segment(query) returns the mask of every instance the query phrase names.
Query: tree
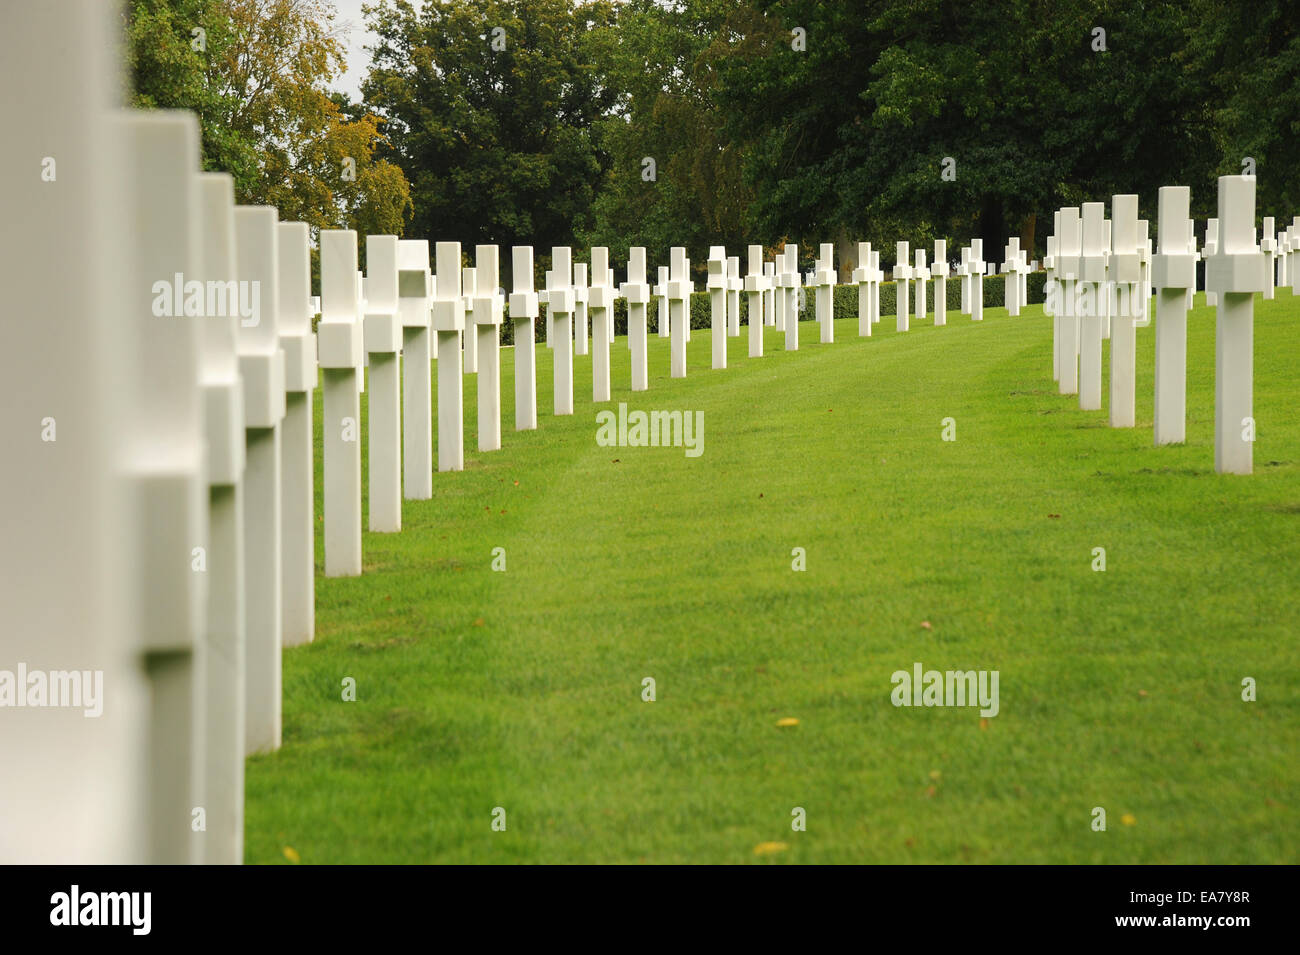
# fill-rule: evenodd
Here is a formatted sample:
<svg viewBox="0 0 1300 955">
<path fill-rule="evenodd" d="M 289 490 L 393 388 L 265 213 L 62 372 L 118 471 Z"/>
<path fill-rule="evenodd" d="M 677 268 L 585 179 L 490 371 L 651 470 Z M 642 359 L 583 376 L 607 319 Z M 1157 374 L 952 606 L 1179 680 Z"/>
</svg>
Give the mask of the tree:
<svg viewBox="0 0 1300 955">
<path fill-rule="evenodd" d="M 615 99 L 591 61 L 589 34 L 612 21 L 612 4 L 606 0 L 572 3 L 567 0 L 457 0 L 425 4 L 418 14 L 407 0 L 387 0 L 362 8 L 376 37 L 370 71 L 362 85 L 365 102 L 384 119 L 386 137 L 377 154 L 401 166 L 411 183 L 415 212 L 412 228 L 417 234 L 467 243 L 530 244 L 542 249 L 571 242 L 575 230 L 590 221 L 592 203 L 608 160 L 599 147 L 594 129 Z"/>
<path fill-rule="evenodd" d="M 137 106 L 194 109 L 203 128 L 204 168 L 228 171 L 234 176 L 237 202 L 276 205 L 284 219 L 303 221 L 316 228 L 352 227 L 361 232 L 401 233 L 411 210 L 409 188 L 399 168 L 374 156 L 383 139 L 379 118 L 370 113 L 344 110 L 348 103 L 331 97 L 326 86 L 342 66 L 342 46 L 332 32 L 333 8 L 329 0 L 133 0 L 127 14 L 127 33 Z"/>
</svg>

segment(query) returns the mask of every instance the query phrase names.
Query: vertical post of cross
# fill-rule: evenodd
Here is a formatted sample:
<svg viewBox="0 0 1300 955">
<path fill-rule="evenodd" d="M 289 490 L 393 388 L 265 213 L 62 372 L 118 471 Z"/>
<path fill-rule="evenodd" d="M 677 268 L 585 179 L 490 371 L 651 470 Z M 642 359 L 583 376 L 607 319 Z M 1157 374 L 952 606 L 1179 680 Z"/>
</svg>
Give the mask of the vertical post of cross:
<svg viewBox="0 0 1300 955">
<path fill-rule="evenodd" d="M 1216 324 L 1215 427 L 1215 468 L 1218 473 L 1251 474 L 1256 425 L 1253 418 L 1253 293 L 1262 292 L 1267 281 L 1267 260 L 1257 244 L 1255 225 L 1255 176 L 1224 176 L 1219 178 L 1218 211 L 1219 229 L 1217 250 L 1206 258 L 1206 288 L 1220 296 Z"/>
<path fill-rule="evenodd" d="M 1101 410 L 1103 369 L 1102 365 L 1103 315 L 1107 287 L 1105 282 L 1107 253 L 1104 204 L 1100 202 L 1085 202 L 1081 208 L 1081 253 L 1080 262 L 1082 291 L 1078 297 L 1080 308 L 1078 401 L 1080 409 L 1087 411 Z M 1127 197 L 1117 197 L 1119 214 L 1127 214 Z"/>
<path fill-rule="evenodd" d="M 501 445 L 500 380 L 500 330 L 504 316 L 504 301 L 499 287 L 500 275 L 498 246 L 492 244 L 476 245 L 475 256 L 476 292 L 470 304 L 474 336 L 478 341 L 477 347 L 479 366 L 477 386 L 478 450 L 482 452 L 499 450 Z"/>
<path fill-rule="evenodd" d="M 1057 244 L 1058 250 L 1058 272 L 1060 291 L 1058 302 L 1060 325 L 1059 348 L 1059 393 L 1064 396 L 1078 393 L 1078 379 L 1080 340 L 1077 282 L 1081 274 L 1082 242 L 1082 227 L 1079 207 L 1066 207 L 1061 209 Z"/>
<path fill-rule="evenodd" d="M 1140 314 L 1139 298 L 1141 293 L 1141 237 L 1139 228 L 1137 195 L 1117 195 L 1112 198 L 1111 234 L 1112 240 L 1108 265 L 1108 277 L 1116 285 L 1115 308 L 1112 314 L 1109 423 L 1111 427 L 1135 427 L 1136 353 L 1136 321 Z"/>
<path fill-rule="evenodd" d="M 837 277 L 834 262 L 834 243 L 822 243 L 820 247 L 820 253 L 815 265 L 814 282 L 816 288 L 815 297 L 815 306 L 816 318 L 820 327 L 820 343 L 825 344 L 834 343 L 834 332 L 833 295 Z"/>
<path fill-rule="evenodd" d="M 728 322 L 728 337 L 738 337 L 740 333 L 740 293 L 743 288 L 743 283 L 740 273 L 740 261 L 739 256 L 729 256 L 727 260 L 727 279 L 728 287 L 727 300 Z"/>
<path fill-rule="evenodd" d="M 747 295 L 749 335 L 748 354 L 750 358 L 763 356 L 763 339 L 766 320 L 764 300 L 767 281 L 764 272 L 763 250 L 761 245 L 750 245 L 748 248 L 747 273 L 744 280 L 744 289 Z"/>
<path fill-rule="evenodd" d="M 368 440 L 368 525 L 371 532 L 399 532 L 401 528 L 400 352 L 402 333 L 398 313 L 398 238 L 391 235 L 369 235 L 366 239 L 366 301 L 363 319 L 363 341 L 369 359 Z"/>
<path fill-rule="evenodd" d="M 971 272 L 970 301 L 970 312 L 972 321 L 983 321 L 983 284 L 985 265 L 983 254 L 982 239 L 976 238 L 971 242 L 968 266 Z"/>
<path fill-rule="evenodd" d="M 1196 253 L 1188 251 L 1193 226 L 1189 218 L 1190 188 L 1180 186 L 1166 186 L 1159 189 L 1158 212 L 1159 253 L 1152 259 L 1152 282 L 1159 290 L 1156 302 L 1154 426 L 1154 442 L 1156 446 L 1183 442 L 1185 438 L 1186 361 L 1188 290 L 1196 285 Z"/>
<path fill-rule="evenodd" d="M 435 286 L 431 312 L 431 328 L 437 336 L 438 372 L 438 471 L 458 471 L 464 469 L 463 422 L 463 377 L 461 340 L 465 327 L 465 306 L 462 288 L 461 246 L 459 242 L 437 242 L 435 248 Z"/>
<path fill-rule="evenodd" d="M 605 246 L 591 249 L 591 267 L 592 283 L 588 295 L 592 333 L 593 402 L 610 401 L 611 380 L 610 373 L 610 348 L 611 344 L 609 316 L 612 312 L 613 302 L 613 289 L 609 283 L 608 250 Z"/>
<path fill-rule="evenodd" d="M 285 413 L 284 360 L 278 337 L 278 275 L 277 210 L 263 206 L 235 208 L 238 271 L 241 281 L 255 282 L 261 291 L 262 317 L 256 328 L 241 328 L 241 371 L 245 384 L 245 409 L 248 432 L 245 511 L 247 639 L 246 648 L 246 739 L 248 753 L 278 750 L 281 742 L 281 656 L 283 629 L 281 424 Z"/>
<path fill-rule="evenodd" d="M 361 572 L 360 402 L 357 380 L 362 362 L 362 329 L 356 312 L 355 277 L 357 238 L 353 230 L 324 230 L 320 231 L 321 319 L 317 327 L 318 357 L 323 379 L 323 499 L 325 576 L 358 576 Z"/>
<path fill-rule="evenodd" d="M 246 629 L 243 481 L 245 450 L 243 399 L 237 352 L 239 310 L 227 308 L 201 318 L 200 369 L 208 450 L 208 601 L 206 617 L 204 790 L 202 802 L 208 816 L 203 859 L 208 864 L 241 864 L 243 857 Z M 201 279 L 237 290 L 233 178 L 223 173 L 198 174 L 202 221 L 199 236 L 202 247 Z M 312 567 L 309 559 L 307 582 L 310 594 Z M 312 507 L 309 475 L 307 511 Z M 286 588 L 291 586 L 286 562 Z M 286 516 L 289 504 L 286 485 Z"/>
<path fill-rule="evenodd" d="M 398 240 L 398 312 L 403 331 L 402 349 L 403 493 L 407 500 L 429 500 L 432 496 L 432 430 L 431 369 L 432 355 L 429 325 L 429 299 L 431 275 L 427 240 Z"/>
<path fill-rule="evenodd" d="M 667 295 L 669 306 L 671 341 L 670 372 L 673 379 L 686 377 L 687 365 L 687 332 L 690 320 L 690 296 L 694 286 L 689 277 L 688 265 L 684 247 L 671 247 L 669 277 L 667 283 Z"/>
<path fill-rule="evenodd" d="M 285 359 L 286 412 L 282 425 L 282 528 L 283 570 L 282 639 L 284 647 L 310 642 L 314 635 L 314 431 L 312 397 L 317 381 L 316 344 L 311 329 L 309 228 L 306 223 L 292 222 L 278 225 L 279 281 L 279 340 Z"/>
<path fill-rule="evenodd" d="M 627 276 L 629 280 L 622 287 L 622 294 L 627 302 L 629 347 L 631 352 L 631 390 L 635 392 L 648 390 L 647 317 L 650 288 L 647 283 L 646 252 L 645 247 L 632 247 L 629 253 Z"/>
<path fill-rule="evenodd" d="M 918 320 L 924 319 L 927 313 L 926 289 L 928 273 L 926 250 L 917 247 L 914 251 L 914 262 L 913 277 L 915 284 L 915 294 L 914 298 L 915 316 Z"/>
<path fill-rule="evenodd" d="M 712 369 L 726 369 L 727 302 L 728 294 L 727 258 L 724 246 L 711 246 L 707 265 L 707 286 L 710 298 L 711 318 Z"/>
<path fill-rule="evenodd" d="M 532 246 L 514 246 L 512 252 L 512 292 L 509 302 L 510 319 L 513 323 L 515 392 L 515 416 L 516 430 L 534 430 L 537 426 L 535 335 L 535 321 L 539 313 L 538 295 L 534 290 L 534 259 Z"/>
<path fill-rule="evenodd" d="M 896 331 L 901 332 L 909 331 L 909 282 L 911 278 L 911 269 L 909 263 L 909 242 L 902 241 L 896 244 L 896 263 L 893 275 L 895 280 L 896 292 Z"/>
<path fill-rule="evenodd" d="M 784 260 L 781 268 L 782 288 L 786 298 L 784 307 L 785 329 L 785 349 L 789 351 L 798 350 L 799 344 L 799 299 L 802 293 L 802 280 L 798 268 L 798 250 L 796 244 L 786 244 L 784 248 Z"/>
<path fill-rule="evenodd" d="M 934 250 L 934 259 L 931 265 L 931 275 L 934 281 L 934 323 L 937 327 L 946 325 L 946 286 L 949 269 L 946 248 L 946 240 L 940 239 L 935 241 Z"/>
<path fill-rule="evenodd" d="M 869 337 L 871 333 L 871 296 L 870 283 L 871 244 L 867 242 L 858 242 L 858 263 L 851 275 L 851 279 L 858 289 L 859 313 L 858 317 L 859 337 Z"/>
</svg>

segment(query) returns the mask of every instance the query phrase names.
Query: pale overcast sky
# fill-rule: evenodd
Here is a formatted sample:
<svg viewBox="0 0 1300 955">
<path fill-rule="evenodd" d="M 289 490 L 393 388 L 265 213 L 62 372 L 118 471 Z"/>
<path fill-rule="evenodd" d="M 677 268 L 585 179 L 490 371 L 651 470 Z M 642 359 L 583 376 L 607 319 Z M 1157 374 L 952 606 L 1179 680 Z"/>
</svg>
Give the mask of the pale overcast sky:
<svg viewBox="0 0 1300 955">
<path fill-rule="evenodd" d="M 361 100 L 360 85 L 366 74 L 369 63 L 369 56 L 363 47 L 372 42 L 372 35 L 365 28 L 361 10 L 363 2 L 374 2 L 374 0 L 333 0 L 337 13 L 335 22 L 347 49 L 347 71 L 335 80 L 335 87 L 348 94 L 354 102 Z M 414 6 L 418 9 L 422 7 L 422 0 L 415 0 Z"/>
</svg>

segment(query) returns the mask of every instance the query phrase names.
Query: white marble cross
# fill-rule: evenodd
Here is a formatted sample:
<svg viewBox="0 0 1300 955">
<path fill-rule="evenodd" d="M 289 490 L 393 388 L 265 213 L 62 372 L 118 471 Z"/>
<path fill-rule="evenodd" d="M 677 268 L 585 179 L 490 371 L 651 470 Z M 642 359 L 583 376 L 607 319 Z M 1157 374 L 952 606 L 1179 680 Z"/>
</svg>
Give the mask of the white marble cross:
<svg viewBox="0 0 1300 955">
<path fill-rule="evenodd" d="M 1276 273 L 1274 262 L 1276 257 L 1275 222 L 1274 217 L 1264 217 L 1260 242 L 1261 250 L 1268 260 L 1268 282 L 1263 293 L 1263 299 L 1268 300 L 1273 300 L 1275 296 L 1275 286 L 1274 277 Z"/>
<path fill-rule="evenodd" d="M 317 328 L 318 352 L 323 382 L 323 499 L 325 576 L 358 576 L 361 572 L 361 496 L 360 405 L 357 381 L 362 365 L 363 337 L 360 318 L 356 311 L 355 267 L 357 256 L 357 236 L 353 230 L 320 230 L 321 319 Z"/>
<path fill-rule="evenodd" d="M 1217 244 L 1206 256 L 1206 288 L 1219 298 L 1216 322 L 1215 423 L 1215 468 L 1218 473 L 1251 474 L 1253 466 L 1253 449 L 1256 427 L 1253 415 L 1253 325 L 1254 293 L 1262 292 L 1268 280 L 1268 263 L 1257 242 L 1255 224 L 1256 177 L 1252 176 L 1224 176 L 1219 178 Z"/>
<path fill-rule="evenodd" d="M 1065 207 L 1060 210 L 1060 221 L 1057 236 L 1057 271 L 1060 291 L 1057 304 L 1060 333 L 1059 340 L 1059 393 L 1064 396 L 1078 393 L 1078 377 L 1080 338 L 1076 284 L 1081 274 L 1082 240 L 1082 227 L 1079 207 Z"/>
<path fill-rule="evenodd" d="M 465 330 L 465 303 L 462 286 L 461 246 L 459 242 L 437 242 L 435 246 L 435 284 L 431 310 L 430 327 L 437 335 L 438 443 L 438 471 L 461 471 L 464 467 L 462 336 Z"/>
<path fill-rule="evenodd" d="M 946 326 L 946 286 L 949 273 L 949 267 L 947 257 L 946 240 L 940 239 L 935 241 L 934 252 L 934 259 L 931 265 L 931 275 L 934 281 L 935 318 L 934 323 L 936 327 Z"/>
<path fill-rule="evenodd" d="M 728 337 L 738 337 L 740 333 L 740 295 L 744 285 L 740 272 L 740 261 L 739 256 L 731 256 L 727 258 L 728 272 L 728 293 L 727 297 L 728 321 Z"/>
<path fill-rule="evenodd" d="M 798 350 L 799 344 L 799 301 L 802 295 L 802 279 L 798 269 L 798 252 L 796 244 L 786 244 L 784 248 L 784 258 L 780 268 L 780 286 L 785 297 L 784 307 L 785 331 L 785 349 L 789 351 Z"/>
<path fill-rule="evenodd" d="M 1207 219 L 1204 247 L 1204 256 L 1207 263 L 1207 270 L 1210 257 L 1219 255 L 1218 242 L 1219 219 L 1215 218 Z M 1218 302 L 1217 293 L 1209 287 L 1208 270 L 1204 280 L 1205 284 L 1206 304 L 1214 307 Z"/>
<path fill-rule="evenodd" d="M 657 269 L 657 282 L 653 289 L 653 294 L 656 298 L 657 310 L 657 327 L 658 337 L 669 338 L 669 305 L 667 292 L 669 277 L 669 267 L 660 265 Z"/>
<path fill-rule="evenodd" d="M 1136 426 L 1136 322 L 1141 316 L 1142 251 L 1144 246 L 1138 219 L 1138 195 L 1113 195 L 1111 223 L 1112 244 L 1109 251 L 1108 278 L 1116 285 L 1115 308 L 1112 314 L 1112 328 L 1110 354 L 1110 397 L 1109 422 L 1111 427 L 1124 428 Z"/>
<path fill-rule="evenodd" d="M 573 287 L 574 299 L 574 314 L 573 312 L 575 354 L 581 356 L 589 355 L 588 303 L 589 295 L 588 264 L 575 262 L 573 266 L 574 283 Z M 590 278 L 594 281 L 595 277 L 594 267 Z"/>
<path fill-rule="evenodd" d="M 960 278 L 961 296 L 960 313 L 964 315 L 970 315 L 970 301 L 971 271 L 969 263 L 970 253 L 970 247 L 966 246 L 961 249 L 959 264 L 956 271 Z"/>
<path fill-rule="evenodd" d="M 667 285 L 671 331 L 670 364 L 671 378 L 682 378 L 686 376 L 688 331 L 690 319 L 690 297 L 693 291 L 693 284 L 689 277 L 689 266 L 684 247 L 672 247 L 670 251 L 670 264 Z"/>
<path fill-rule="evenodd" d="M 248 616 L 246 660 L 246 740 L 248 752 L 268 752 L 279 748 L 281 737 L 281 694 L 280 661 L 282 642 L 282 472 L 280 424 L 285 412 L 284 357 L 278 341 L 278 305 L 277 211 L 265 206 L 237 206 L 235 210 L 237 265 L 240 280 L 257 282 L 261 290 L 262 316 L 257 328 L 241 327 L 241 372 L 245 385 L 245 407 L 248 435 L 245 489 L 246 603 Z"/>
<path fill-rule="evenodd" d="M 913 270 L 914 290 L 914 301 L 915 317 L 919 320 L 924 319 L 927 313 L 927 281 L 929 274 L 926 251 L 918 247 L 914 252 L 914 266 Z"/>
<path fill-rule="evenodd" d="M 512 291 L 509 301 L 510 318 L 513 323 L 515 392 L 515 412 L 516 430 L 534 430 L 537 426 L 535 335 L 535 321 L 539 314 L 539 300 L 534 288 L 534 256 L 532 246 L 514 246 L 512 252 Z"/>
<path fill-rule="evenodd" d="M 820 253 L 815 265 L 813 284 L 815 288 L 815 308 L 816 318 L 820 326 L 820 342 L 824 344 L 834 343 L 834 333 L 833 296 L 837 278 L 834 262 L 834 244 L 824 242 L 820 247 Z"/>
<path fill-rule="evenodd" d="M 744 280 L 744 289 L 748 297 L 749 357 L 763 357 L 764 329 L 766 322 L 764 300 L 770 285 L 768 278 L 764 273 L 763 249 L 761 245 L 750 245 L 747 250 L 748 258 L 748 270 Z"/>
<path fill-rule="evenodd" d="M 632 247 L 629 252 L 627 276 L 629 280 L 621 287 L 622 294 L 627 303 L 628 315 L 628 335 L 631 354 L 631 390 L 635 392 L 648 390 L 647 313 L 651 287 L 647 284 L 646 253 L 645 247 Z"/>
<path fill-rule="evenodd" d="M 1105 204 L 1100 202 L 1084 202 L 1081 208 L 1081 269 L 1078 401 L 1081 410 L 1096 411 L 1102 408 L 1103 348 L 1103 311 L 1107 295 L 1106 276 L 1108 249 L 1105 225 Z M 1129 197 L 1116 197 L 1116 215 L 1127 215 Z M 1134 203 L 1132 222 L 1136 223 L 1136 207 Z"/>
<path fill-rule="evenodd" d="M 967 264 L 971 272 L 970 303 L 970 313 L 972 321 L 983 321 L 983 282 L 986 265 L 983 258 L 983 248 L 982 239 L 977 238 L 971 240 L 970 251 Z"/>
<path fill-rule="evenodd" d="M 547 273 L 547 306 L 553 330 L 553 405 L 555 416 L 573 414 L 573 343 L 572 324 L 575 305 L 571 251 L 569 247 L 552 247 L 552 270 Z"/>
<path fill-rule="evenodd" d="M 124 180 L 111 186 L 122 190 L 125 220 L 118 222 L 116 240 L 131 242 L 127 321 L 115 331 L 125 338 L 122 391 L 99 400 L 121 400 L 128 413 L 128 427 L 115 470 L 127 482 L 132 505 L 126 537 L 113 542 L 115 557 L 135 563 L 139 574 L 132 597 L 143 602 L 138 639 L 151 689 L 149 740 L 137 757 L 149 768 L 150 788 L 146 808 L 151 830 L 150 853 L 157 862 L 184 864 L 202 860 L 203 836 L 190 829 L 191 810 L 201 796 L 204 757 L 205 613 L 207 574 L 194 572 L 194 553 L 209 548 L 205 436 L 199 357 L 200 325 L 194 318 L 205 311 L 203 289 L 194 282 L 202 267 L 198 237 L 198 128 L 192 113 L 168 112 L 124 112 L 114 121 L 127 155 Z M 239 328 L 240 355 L 268 342 L 277 355 L 274 275 L 262 293 L 259 329 Z M 267 383 L 269 428 L 277 428 L 284 408 L 283 364 L 267 363 L 281 375 Z M 92 440 L 58 401 L 47 408 L 63 427 L 53 444 Z M 28 393 L 18 399 L 26 420 L 21 441 L 42 440 L 42 412 L 25 405 Z M 61 259 L 57 281 L 69 281 L 83 263 L 66 260 L 62 241 L 47 248 Z M 66 592 L 46 610 L 50 619 L 62 617 L 61 605 L 83 595 Z M 279 641 L 280 623 L 277 603 L 271 633 L 258 632 L 260 653 L 264 638 Z M 270 447 L 278 477 L 278 444 L 257 443 L 260 465 Z M 84 346 L 65 341 L 57 345 L 60 356 Z M 38 574 L 23 566 L 19 577 L 31 583 Z M 112 686 L 103 688 L 105 706 L 113 705 Z M 21 773 L 4 785 L 17 785 L 33 774 Z M 11 622 L 6 619 L 3 638 L 7 654 Z M 26 510 L 26 499 L 13 501 L 11 511 Z M 278 670 L 257 683 L 259 705 L 263 687 Z M 197 314 L 190 306 L 190 291 L 197 291 Z M 279 507 L 272 514 L 278 543 Z M 4 710 L 5 735 L 14 731 Z M 278 551 L 274 587 L 278 596 Z M 25 820 L 5 820 L 5 825 L 21 825 Z M 43 633 L 46 620 L 35 625 Z"/>
<path fill-rule="evenodd" d="M 1004 294 L 1005 303 L 1009 316 L 1016 317 L 1020 314 L 1020 296 L 1022 263 L 1018 237 L 1013 236 L 1008 239 L 1004 252 L 1004 271 L 1005 275 Z"/>
<path fill-rule="evenodd" d="M 1154 442 L 1157 446 L 1185 442 L 1187 312 L 1189 306 L 1188 289 L 1195 289 L 1197 252 L 1187 250 L 1192 242 L 1193 228 L 1189 217 L 1190 188 L 1181 186 L 1160 187 L 1158 203 L 1158 228 L 1160 251 L 1152 259 L 1152 282 L 1159 291 L 1156 302 L 1154 428 Z"/>
<path fill-rule="evenodd" d="M 777 297 L 776 288 L 776 265 L 775 261 L 768 262 L 763 262 L 763 275 L 766 283 L 763 298 L 763 322 L 766 327 L 776 327 L 778 323 L 775 311 L 776 307 L 775 302 Z"/>
<path fill-rule="evenodd" d="M 707 264 L 707 287 L 709 292 L 711 309 L 712 361 L 712 369 L 725 369 L 727 362 L 727 316 L 729 292 L 728 265 L 725 246 L 712 246 Z"/>
<path fill-rule="evenodd" d="M 398 238 L 391 235 L 371 235 L 366 238 L 367 272 L 365 313 L 363 319 L 363 342 L 369 358 L 368 441 L 368 524 L 370 532 L 399 532 L 401 528 L 401 508 L 400 355 L 402 328 L 398 314 Z"/>
<path fill-rule="evenodd" d="M 597 403 L 610 401 L 611 383 L 610 367 L 611 329 L 609 318 L 613 311 L 614 289 L 610 283 L 611 275 L 608 265 L 609 256 L 607 247 L 596 247 L 591 250 L 592 285 L 587 295 L 592 329 L 593 401 Z"/>
<path fill-rule="evenodd" d="M 896 243 L 896 263 L 893 275 L 896 289 L 896 331 L 905 332 L 909 330 L 909 282 L 911 278 L 911 268 L 909 264 L 909 243 L 904 241 Z"/>
<path fill-rule="evenodd" d="M 318 380 L 315 338 L 311 331 L 311 282 L 309 228 L 306 223 L 292 222 L 278 225 L 279 297 L 279 341 L 285 357 L 286 412 L 282 424 L 282 645 L 294 646 L 310 642 L 314 635 L 314 589 L 315 557 L 313 392 Z"/>
<path fill-rule="evenodd" d="M 871 335 L 872 318 L 871 313 L 871 244 L 867 242 L 858 242 L 857 266 L 851 274 L 851 280 L 858 288 L 859 315 L 858 319 L 859 337 L 867 337 Z"/>
<path fill-rule="evenodd" d="M 403 493 L 407 500 L 429 500 L 432 496 L 432 382 L 431 371 L 432 351 L 429 324 L 431 277 L 428 240 L 398 240 L 399 318 L 403 327 L 402 355 Z"/>
<path fill-rule="evenodd" d="M 246 457 L 242 390 L 237 351 L 239 310 L 215 309 L 201 319 L 200 368 L 207 438 L 209 495 L 208 500 L 209 543 L 207 557 L 208 599 L 206 626 L 204 737 L 204 792 L 202 798 L 207 818 L 203 861 L 209 864 L 243 864 L 246 626 L 244 600 L 246 558 L 243 535 L 243 476 Z M 225 173 L 198 174 L 201 211 L 202 280 L 237 290 L 233 179 Z M 286 604 L 284 640 L 297 631 L 287 618 L 296 618 L 299 606 L 289 606 L 288 591 L 303 584 L 286 562 Z M 314 569 L 309 561 L 307 573 L 309 628 Z M 285 486 L 286 541 L 289 537 L 290 488 Z M 310 446 L 306 512 L 311 513 Z"/>
<path fill-rule="evenodd" d="M 501 446 L 500 347 L 500 332 L 504 317 L 504 298 L 499 286 L 500 278 L 499 247 L 493 244 L 476 245 L 475 256 L 475 292 L 469 303 L 470 312 L 468 318 L 472 329 L 467 329 L 467 338 L 476 338 L 478 363 L 477 399 L 478 451 L 483 452 L 499 450 Z"/>
</svg>

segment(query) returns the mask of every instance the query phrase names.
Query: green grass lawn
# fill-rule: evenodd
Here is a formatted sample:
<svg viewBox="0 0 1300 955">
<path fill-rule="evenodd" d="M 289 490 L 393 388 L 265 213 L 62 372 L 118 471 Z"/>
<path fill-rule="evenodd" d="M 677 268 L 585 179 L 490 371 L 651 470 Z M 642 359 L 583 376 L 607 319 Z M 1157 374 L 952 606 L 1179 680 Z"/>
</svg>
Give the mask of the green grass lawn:
<svg viewBox="0 0 1300 955">
<path fill-rule="evenodd" d="M 836 322 L 836 344 L 818 345 L 816 324 L 803 322 L 798 353 L 768 328 L 763 360 L 747 358 L 747 328 L 729 342 L 729 369 L 710 371 L 710 333 L 694 331 L 687 379 L 670 380 L 667 340 L 651 335 L 649 392 L 631 394 L 626 339 L 613 344 L 613 404 L 600 407 L 704 411 L 704 455 L 689 459 L 680 448 L 598 447 L 589 356 L 575 358 L 575 415 L 552 416 L 550 350 L 538 345 L 539 430 L 513 430 L 513 350 L 503 350 L 503 450 L 476 452 L 475 377 L 465 377 L 466 470 L 435 476 L 433 501 L 405 503 L 401 534 L 364 534 L 364 576 L 326 580 L 317 538 L 317 640 L 284 653 L 284 748 L 247 763 L 247 861 L 256 863 L 469 862 L 940 862 L 1203 863 L 1300 862 L 1300 300 L 1285 292 L 1256 306 L 1254 476 L 1213 473 L 1214 312 L 1200 298 L 1189 320 L 1187 445 L 1152 448 L 1153 327 L 1139 330 L 1138 428 L 1118 431 L 1057 392 L 1051 376 L 1051 323 L 1035 305 L 1014 319 L 997 307 L 979 325 L 953 311 L 943 329 L 926 319 L 901 336 L 886 315 L 871 339 L 858 339 L 855 319 Z M 919 661 L 928 669 L 1000 670 L 1000 714 L 983 722 L 976 709 L 893 707 L 890 675 Z M 1242 702 L 1242 678 L 1257 680 L 1258 701 Z M 1092 808 L 1106 809 L 1108 831 L 1092 831 Z M 343 678 L 356 679 L 357 701 L 341 701 Z M 807 831 L 791 831 L 793 808 L 806 809 Z M 507 572 L 491 570 L 494 547 L 506 549 Z M 1093 572 L 1093 547 L 1106 548 L 1107 571 Z M 957 441 L 941 441 L 943 418 L 955 418 Z M 506 809 L 506 831 L 492 831 L 493 807 Z M 642 702 L 643 678 L 656 680 L 657 700 Z M 806 572 L 792 571 L 794 547 L 806 549 Z"/>
</svg>

